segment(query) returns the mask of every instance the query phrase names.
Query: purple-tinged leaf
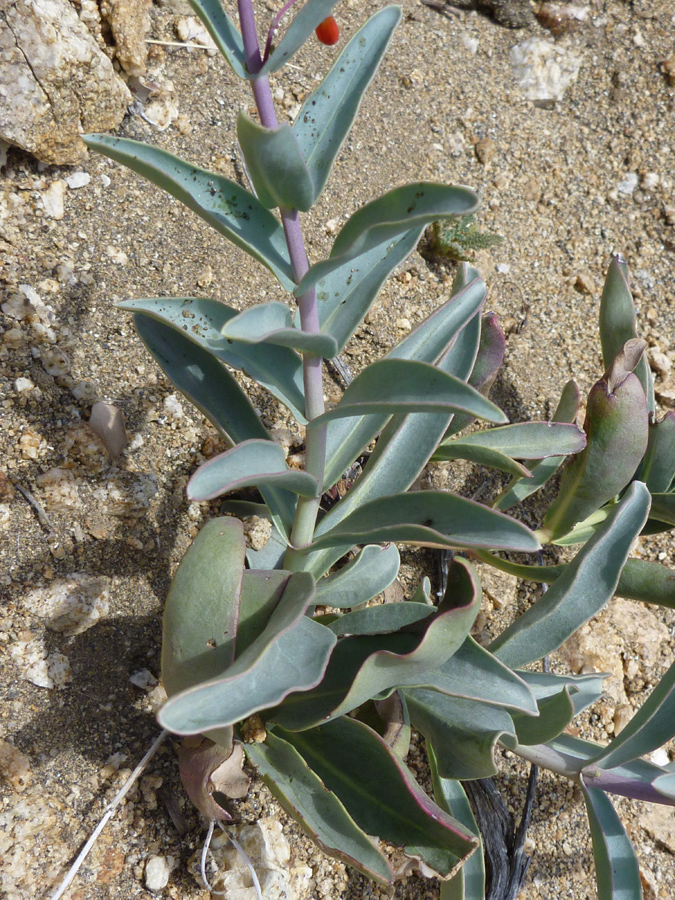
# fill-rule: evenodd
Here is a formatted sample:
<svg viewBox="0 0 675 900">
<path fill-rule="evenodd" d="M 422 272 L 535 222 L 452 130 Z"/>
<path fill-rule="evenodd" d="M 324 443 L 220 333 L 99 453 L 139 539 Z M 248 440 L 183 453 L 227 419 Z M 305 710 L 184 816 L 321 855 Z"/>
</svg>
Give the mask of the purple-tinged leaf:
<svg viewBox="0 0 675 900">
<path fill-rule="evenodd" d="M 274 730 L 285 740 L 292 744 L 321 779 L 326 787 L 339 797 L 359 827 L 389 844 L 400 847 L 407 856 L 417 861 L 442 879 L 450 878 L 479 845 L 478 838 L 434 803 L 415 782 L 410 772 L 379 736 L 365 724 L 346 716 L 319 727 L 297 733 Z"/>
<path fill-rule="evenodd" d="M 624 489 L 633 477 L 647 447 L 648 431 L 647 407 L 643 389 L 637 377 L 632 371 L 647 345 L 642 341 L 629 341 L 618 355 L 601 380 L 592 388 L 588 398 L 586 417 L 584 425 L 588 440 L 587 447 L 570 461 L 563 471 L 558 495 L 545 517 L 542 533 L 546 539 L 554 541 L 570 532 L 576 524 L 585 520 Z"/>
<path fill-rule="evenodd" d="M 381 884 L 394 883 L 394 873 L 385 856 L 353 820 L 338 797 L 330 791 L 293 746 L 276 734 L 268 731 L 265 743 L 246 744 L 245 750 L 270 790 L 286 811 L 326 853 L 356 868 L 368 877 Z"/>
<path fill-rule="evenodd" d="M 481 591 L 477 575 L 468 562 L 457 560 L 456 588 L 452 593 L 454 607 L 447 606 L 440 610 L 422 634 L 400 632 L 388 635 L 372 635 L 343 638 L 336 646 L 321 684 L 313 690 L 289 696 L 279 708 L 272 713 L 271 720 L 288 729 L 296 730 L 310 727 L 349 712 L 368 700 L 402 685 L 426 685 L 430 673 L 449 659 L 465 640 L 480 606 Z"/>
<path fill-rule="evenodd" d="M 214 792 L 236 800 L 247 795 L 250 779 L 242 770 L 244 756 L 243 745 L 236 741 L 231 747 L 226 748 L 201 735 L 185 737 L 179 748 L 179 769 L 183 785 L 191 801 L 205 818 L 232 822 L 235 818 L 231 812 L 219 804 L 213 796 Z"/>
<path fill-rule="evenodd" d="M 170 698 L 160 711 L 158 718 L 163 727 L 177 734 L 195 734 L 230 725 L 254 713 L 280 703 L 290 692 L 307 690 L 321 681 L 336 640 L 331 631 L 304 615 L 314 600 L 315 580 L 306 573 L 297 573 L 290 576 L 286 587 L 264 630 L 231 665 L 209 681 L 200 683 Z"/>
<path fill-rule="evenodd" d="M 637 330 L 636 313 L 630 288 L 628 267 L 625 260 L 621 254 L 617 254 L 612 259 L 609 265 L 601 297 L 599 322 L 601 343 L 604 366 L 608 368 L 626 342 L 639 337 Z M 655 409 L 653 379 L 646 359 L 643 355 L 635 369 L 635 374 L 639 379 L 647 399 L 648 410 L 652 413 Z"/>
</svg>

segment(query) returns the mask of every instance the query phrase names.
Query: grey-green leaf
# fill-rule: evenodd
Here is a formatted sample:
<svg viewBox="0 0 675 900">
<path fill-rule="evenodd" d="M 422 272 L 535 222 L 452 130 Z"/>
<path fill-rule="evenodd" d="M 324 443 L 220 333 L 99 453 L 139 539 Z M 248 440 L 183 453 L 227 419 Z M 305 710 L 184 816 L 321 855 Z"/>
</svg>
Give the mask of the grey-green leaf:
<svg viewBox="0 0 675 900">
<path fill-rule="evenodd" d="M 414 780 L 410 772 L 381 738 L 369 727 L 354 719 L 343 717 L 316 728 L 297 733 L 274 730 L 296 748 L 329 789 L 339 797 L 360 828 L 388 843 L 400 846 L 406 855 L 421 860 L 440 878 L 450 878 L 478 845 L 477 837 L 435 805 Z"/>
<path fill-rule="evenodd" d="M 454 285 L 449 300 L 436 310 L 387 354 L 387 359 L 404 359 L 433 364 L 439 357 L 445 357 L 456 336 L 476 314 L 485 299 L 485 286 L 475 270 L 471 270 L 471 277 L 467 284 Z M 386 423 L 386 415 L 331 420 L 327 432 L 327 457 L 324 490 L 333 484 Z M 462 379 L 463 372 L 453 371 L 452 375 Z M 392 467 L 389 466 L 389 477 L 393 477 Z M 445 363 L 438 366 L 445 371 Z M 410 466 L 410 460 L 406 459 L 405 464 Z M 428 456 L 422 461 L 427 462 Z"/>
<path fill-rule="evenodd" d="M 259 75 L 268 75 L 281 69 L 293 56 L 311 35 L 322 21 L 329 16 L 331 11 L 336 4 L 338 0 L 309 0 L 301 8 L 289 26 L 281 41 L 272 51 L 269 57 L 260 70 Z"/>
<path fill-rule="evenodd" d="M 331 359 L 338 354 L 338 346 L 336 341 L 330 334 L 318 333 L 308 333 L 293 326 L 291 312 L 287 304 L 279 302 L 271 302 L 250 307 L 227 321 L 220 331 L 225 338 L 248 344 L 260 344 L 277 345 Z"/>
<path fill-rule="evenodd" d="M 668 670 L 653 690 L 648 699 L 612 742 L 591 760 L 591 764 L 602 769 L 608 769 L 623 765 L 649 753 L 662 746 L 675 736 L 675 662 Z"/>
<path fill-rule="evenodd" d="M 307 573 L 296 573 L 290 577 L 286 589 L 261 635 L 218 677 L 175 695 L 161 709 L 158 717 L 162 726 L 177 734 L 196 734 L 237 722 L 257 711 L 273 706 L 294 690 L 306 690 L 321 681 L 336 640 L 332 632 L 304 615 L 314 598 L 315 582 Z"/>
<path fill-rule="evenodd" d="M 643 900 L 638 862 L 633 846 L 611 802 L 605 793 L 599 789 L 583 786 L 583 793 L 590 825 L 595 863 L 598 900 Z"/>
<path fill-rule="evenodd" d="M 273 394 L 277 399 L 288 407 L 300 424 L 306 424 L 302 361 L 301 357 L 291 349 L 273 345 L 262 346 L 248 344 L 224 338 L 221 333 L 226 324 L 239 314 L 237 310 L 216 300 L 190 297 L 186 298 L 163 298 L 134 300 L 117 304 L 120 309 L 142 313 L 180 331 L 182 336 L 189 339 L 229 366 L 244 372 Z"/>
<path fill-rule="evenodd" d="M 629 283 L 629 271 L 625 260 L 620 253 L 612 258 L 608 268 L 601 298 L 599 322 L 601 343 L 604 365 L 607 369 L 626 342 L 638 337 L 636 322 L 636 313 Z M 646 357 L 643 356 L 634 371 L 641 383 L 646 396 L 649 411 L 654 412 L 655 408 L 653 380 Z"/>
<path fill-rule="evenodd" d="M 466 436 L 462 438 L 445 441 L 439 446 L 439 451 L 459 445 L 464 446 L 482 447 L 498 451 L 514 459 L 535 460 L 558 455 L 567 455 L 578 452 L 586 446 L 586 435 L 577 425 L 550 422 L 528 422 L 487 429 Z"/>
<path fill-rule="evenodd" d="M 338 636 L 353 635 L 383 634 L 396 632 L 430 617 L 435 609 L 424 602 L 387 603 L 353 611 L 343 615 L 327 626 Z"/>
<path fill-rule="evenodd" d="M 138 313 L 133 318 L 140 337 L 176 387 L 234 444 L 250 439 L 272 440 L 236 381 L 212 353 L 195 343 L 181 331 L 147 315 Z M 296 498 L 290 493 L 268 485 L 261 492 L 281 534 L 288 534 L 294 518 Z"/>
<path fill-rule="evenodd" d="M 281 223 L 249 192 L 236 183 L 218 174 L 193 165 L 161 149 L 130 140 L 101 134 L 92 134 L 82 137 L 87 146 L 126 166 L 169 193 L 200 216 L 208 224 L 267 267 L 275 276 L 285 290 L 292 290 L 295 285 L 292 269 Z"/>
<path fill-rule="evenodd" d="M 329 334 L 337 341 L 337 353 L 342 353 L 347 342 L 364 318 L 377 298 L 381 287 L 393 270 L 408 257 L 417 244 L 421 229 L 415 228 L 389 242 L 381 244 L 363 254 L 333 269 L 316 283 L 316 292 L 319 321 L 322 333 Z"/>
<path fill-rule="evenodd" d="M 503 709 L 468 700 L 454 698 L 432 690 L 404 688 L 403 693 L 413 726 L 424 735 L 427 741 L 432 747 L 437 760 L 438 770 L 442 777 L 462 780 L 489 777 L 497 773 L 494 761 L 494 749 L 497 741 L 509 734 L 515 739 L 515 729 L 510 715 Z"/>
<path fill-rule="evenodd" d="M 385 856 L 356 824 L 336 795 L 325 787 L 321 780 L 294 747 L 275 733 L 269 731 L 265 742 L 245 745 L 246 753 L 273 794 L 295 821 L 329 854 L 356 868 L 368 877 L 384 884 L 393 882 L 394 874 Z"/>
<path fill-rule="evenodd" d="M 242 523 L 234 517 L 211 519 L 200 531 L 183 558 L 173 579 L 164 610 L 162 650 L 162 679 L 169 696 L 217 675 L 229 666 L 234 659 L 236 630 L 245 558 L 245 541 Z"/>
<path fill-rule="evenodd" d="M 312 265 L 294 292 L 299 297 L 335 269 L 347 262 L 376 247 L 389 242 L 416 228 L 423 228 L 430 222 L 449 217 L 466 215 L 476 210 L 478 203 L 477 195 L 466 187 L 445 185 L 429 182 L 417 182 L 394 189 L 362 207 L 351 216 L 336 238 L 329 259 Z"/>
<path fill-rule="evenodd" d="M 311 208 L 316 198 L 312 175 L 305 162 L 299 143 L 289 124 L 285 122 L 274 128 L 266 128 L 252 121 L 240 110 L 237 123 L 237 135 L 255 192 L 262 205 L 269 209 L 280 207 L 295 208 L 306 212 Z"/>
<path fill-rule="evenodd" d="M 344 638 L 338 643 L 321 684 L 314 690 L 290 696 L 272 715 L 272 719 L 286 728 L 297 730 L 317 725 L 350 711 L 375 696 L 400 685 L 426 685 L 429 673 L 444 663 L 463 643 L 475 618 L 480 602 L 480 584 L 476 572 L 468 562 L 458 563 L 457 586 L 453 596 L 456 606 L 438 613 L 430 622 L 422 635 L 403 632 L 386 635 L 372 635 Z"/>
<path fill-rule="evenodd" d="M 436 759 L 432 746 L 428 744 L 427 749 L 434 798 L 438 805 L 453 816 L 466 828 L 477 836 L 481 836 L 466 794 L 460 782 L 453 779 L 444 779 L 439 773 Z M 485 869 L 482 848 L 480 848 L 466 861 L 460 870 L 452 879 L 441 884 L 440 900 L 485 900 Z"/>
<path fill-rule="evenodd" d="M 394 543 L 384 547 L 369 545 L 363 548 L 355 558 L 334 574 L 322 578 L 317 584 L 315 603 L 336 608 L 352 608 L 368 601 L 382 592 L 394 581 L 398 573 L 401 558 Z"/>
<path fill-rule="evenodd" d="M 675 411 L 670 411 L 659 421 L 650 421 L 649 430 L 648 445 L 638 477 L 645 482 L 652 493 L 667 493 L 675 477 Z"/>
<path fill-rule="evenodd" d="M 556 649 L 573 633 L 601 609 L 615 593 L 621 570 L 632 544 L 647 518 L 650 500 L 649 493 L 642 482 L 634 482 L 603 525 L 580 551 L 563 573 L 542 597 L 499 636 L 488 649 L 511 668 L 520 667 L 539 659 Z"/>
<path fill-rule="evenodd" d="M 388 358 L 374 362 L 361 372 L 348 387 L 337 406 L 313 420 L 310 428 L 334 419 L 373 413 L 387 415 L 403 413 L 467 411 L 493 422 L 502 422 L 507 419 L 500 409 L 464 382 L 427 363 L 409 360 Z"/>
<path fill-rule="evenodd" d="M 229 16 L 223 9 L 219 0 L 189 0 L 190 4 L 209 32 L 216 45 L 237 76 L 243 79 L 248 79 L 252 77 L 247 68 L 242 38 Z"/>
<path fill-rule="evenodd" d="M 358 508 L 330 530 L 315 539 L 312 549 L 335 546 L 392 541 L 435 547 L 447 547 L 459 549 L 469 547 L 510 549 L 525 552 L 536 552 L 540 545 L 534 534 L 525 526 L 515 520 L 473 501 L 446 492 L 416 491 L 380 498 L 369 502 Z"/>
<path fill-rule="evenodd" d="M 314 182 L 315 196 L 319 196 L 324 187 L 332 166 L 355 119 L 363 97 L 377 70 L 401 17 L 401 7 L 389 6 L 372 16 L 357 32 L 348 43 L 319 87 L 307 97 L 294 122 L 293 129 Z"/>
<path fill-rule="evenodd" d="M 260 439 L 270 439 L 268 434 L 243 391 L 225 367 L 212 353 L 195 343 L 179 330 L 147 315 L 136 312 L 134 316 L 134 324 L 143 342 L 172 382 L 214 425 L 224 435 L 233 443 L 253 438 Z"/>
<path fill-rule="evenodd" d="M 269 440 L 249 440 L 241 443 L 232 449 L 202 464 L 192 476 L 187 487 L 188 498 L 199 502 L 213 499 L 223 494 L 246 487 L 262 487 L 267 486 L 285 489 L 304 497 L 317 497 L 318 485 L 315 478 L 306 471 L 289 468 L 286 462 L 285 454 L 281 446 Z"/>
<path fill-rule="evenodd" d="M 494 504 L 495 508 L 505 511 L 530 496 L 541 488 L 555 473 L 564 461 L 565 456 L 552 456 L 541 460 L 530 467 L 532 475 L 527 481 L 514 478 L 499 496 Z M 560 400 L 552 418 L 554 423 L 573 423 L 576 419 L 580 404 L 580 394 L 578 386 L 574 381 L 570 379 L 563 389 Z"/>
<path fill-rule="evenodd" d="M 426 681 L 427 686 L 441 693 L 460 699 L 474 700 L 491 705 L 501 706 L 529 716 L 536 716 L 538 712 L 537 702 L 522 672 L 515 673 L 468 636 L 452 657 L 439 667 L 429 672 Z"/>
</svg>

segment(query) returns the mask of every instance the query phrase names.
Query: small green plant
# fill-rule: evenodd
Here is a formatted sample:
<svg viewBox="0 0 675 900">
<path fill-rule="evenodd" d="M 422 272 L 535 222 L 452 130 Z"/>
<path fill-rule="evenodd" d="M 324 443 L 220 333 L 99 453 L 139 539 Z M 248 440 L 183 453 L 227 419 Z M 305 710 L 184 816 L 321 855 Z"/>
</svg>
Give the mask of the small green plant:
<svg viewBox="0 0 675 900">
<path fill-rule="evenodd" d="M 241 763 L 245 752 L 285 808 L 323 848 L 383 884 L 415 869 L 443 880 L 442 896 L 484 900 L 485 876 L 478 832 L 461 782 L 493 775 L 496 744 L 576 781 L 587 803 L 601 898 L 640 898 L 637 859 L 607 793 L 675 804 L 675 773 L 640 759 L 675 734 L 675 666 L 671 667 L 634 719 L 606 748 L 563 733 L 572 718 L 602 695 L 602 675 L 569 676 L 530 670 L 618 594 L 674 607 L 673 573 L 661 565 L 628 559 L 634 538 L 675 524 L 675 415 L 657 422 L 624 262 L 611 264 L 600 311 L 605 374 L 590 393 L 584 431 L 574 424 L 580 396 L 573 382 L 566 386 L 553 421 L 514 424 L 485 396 L 503 359 L 505 341 L 495 316 L 484 314 L 485 286 L 476 270 L 461 263 L 447 301 L 385 356 L 357 375 L 333 410 L 324 409 L 322 363 L 338 355 L 369 310 L 387 276 L 413 250 L 427 225 L 472 214 L 478 199 L 468 188 L 421 182 L 398 187 L 357 210 L 344 225 L 325 260 L 308 261 L 298 215 L 315 204 L 402 14 L 392 5 L 376 13 L 349 41 L 319 87 L 306 99 L 293 125 L 277 122 L 268 80 L 328 18 L 337 0 L 308 0 L 274 46 L 277 15 L 261 55 L 251 0 L 238 0 L 240 31 L 216 0 L 191 0 L 235 74 L 251 83 L 260 122 L 239 113 L 238 137 L 255 192 L 149 145 L 93 134 L 86 143 L 166 190 L 267 268 L 289 295 L 289 305 L 272 301 L 240 311 L 205 297 L 142 299 L 121 303 L 162 370 L 231 443 L 231 449 L 201 466 L 189 481 L 188 496 L 198 502 L 256 487 L 259 502 L 230 498 L 200 532 L 179 566 L 166 602 L 161 669 L 168 696 L 158 721 L 183 739 L 179 765 L 188 794 L 207 818 L 232 821 L 226 799 L 247 792 Z M 480 578 L 470 556 L 552 587 L 487 648 L 469 635 L 481 602 Z M 448 492 L 409 490 L 430 460 L 464 459 L 508 473 L 513 480 L 490 507 Z M 399 567 L 398 542 L 464 552 L 453 558 L 441 602 L 434 603 L 427 577 L 406 601 L 367 605 L 395 580 Z M 230 370 L 242 370 L 286 406 L 305 430 L 305 468 L 291 469 Z M 558 494 L 537 534 L 503 512 L 540 488 L 572 453 Z M 499 552 L 538 553 L 543 543 L 573 541 L 583 544 L 571 562 L 555 567 L 514 565 Z M 404 763 L 412 726 L 425 736 L 433 779 L 434 801 L 423 792 Z M 355 484 L 325 513 L 321 500 L 374 439 L 375 447 Z M 241 516 L 267 517 L 273 530 L 263 550 L 247 550 Z M 395 866 L 381 843 L 400 847 L 407 862 Z M 498 427 L 462 435 L 478 417 Z"/>
<path fill-rule="evenodd" d="M 500 235 L 480 230 L 475 220 L 475 215 L 471 214 L 453 221 L 435 222 L 426 231 L 420 249 L 423 256 L 433 260 L 439 260 L 448 259 L 456 261 L 470 261 L 477 250 L 488 249 L 502 243 L 504 238 Z"/>
</svg>

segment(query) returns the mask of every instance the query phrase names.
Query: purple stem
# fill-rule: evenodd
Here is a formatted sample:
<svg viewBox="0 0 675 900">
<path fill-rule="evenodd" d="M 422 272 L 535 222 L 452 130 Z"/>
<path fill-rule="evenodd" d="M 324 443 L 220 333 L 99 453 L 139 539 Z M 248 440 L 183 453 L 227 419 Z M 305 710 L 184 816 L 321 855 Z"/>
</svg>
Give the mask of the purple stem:
<svg viewBox="0 0 675 900">
<path fill-rule="evenodd" d="M 306 435 L 306 470 L 316 478 L 319 485 L 319 497 L 307 499 L 300 498 L 292 536 L 294 546 L 303 546 L 311 541 L 318 511 L 325 467 L 326 427 L 318 427 Z M 309 263 L 300 226 L 298 210 L 291 208 L 279 208 L 289 253 L 294 279 L 298 284 L 309 268 Z M 303 376 L 307 419 L 312 420 L 325 411 L 322 378 L 323 367 L 321 357 L 303 353 Z M 247 66 L 252 75 L 259 72 L 262 65 L 253 9 L 251 0 L 238 0 L 239 16 Z M 278 124 L 268 78 L 264 76 L 252 79 L 252 88 L 262 127 L 275 128 Z M 320 329 L 315 288 L 311 288 L 298 299 L 301 327 L 307 333 L 318 333 Z M 289 3 L 281 11 L 279 18 L 291 4 Z"/>
<path fill-rule="evenodd" d="M 280 22 L 285 13 L 298 1 L 296 0 L 288 0 L 288 1 L 273 20 L 269 30 L 263 57 L 263 63 L 267 61 L 272 47 L 272 43 Z"/>
</svg>

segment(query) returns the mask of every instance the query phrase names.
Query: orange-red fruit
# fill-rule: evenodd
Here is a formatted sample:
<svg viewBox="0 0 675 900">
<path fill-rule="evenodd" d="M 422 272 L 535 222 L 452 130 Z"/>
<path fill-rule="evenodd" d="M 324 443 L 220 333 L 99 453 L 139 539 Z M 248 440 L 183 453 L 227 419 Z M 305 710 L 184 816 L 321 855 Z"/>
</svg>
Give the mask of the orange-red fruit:
<svg viewBox="0 0 675 900">
<path fill-rule="evenodd" d="M 340 32 L 334 17 L 329 16 L 320 23 L 316 30 L 316 35 L 320 42 L 329 46 L 335 45 L 339 40 Z"/>
</svg>

